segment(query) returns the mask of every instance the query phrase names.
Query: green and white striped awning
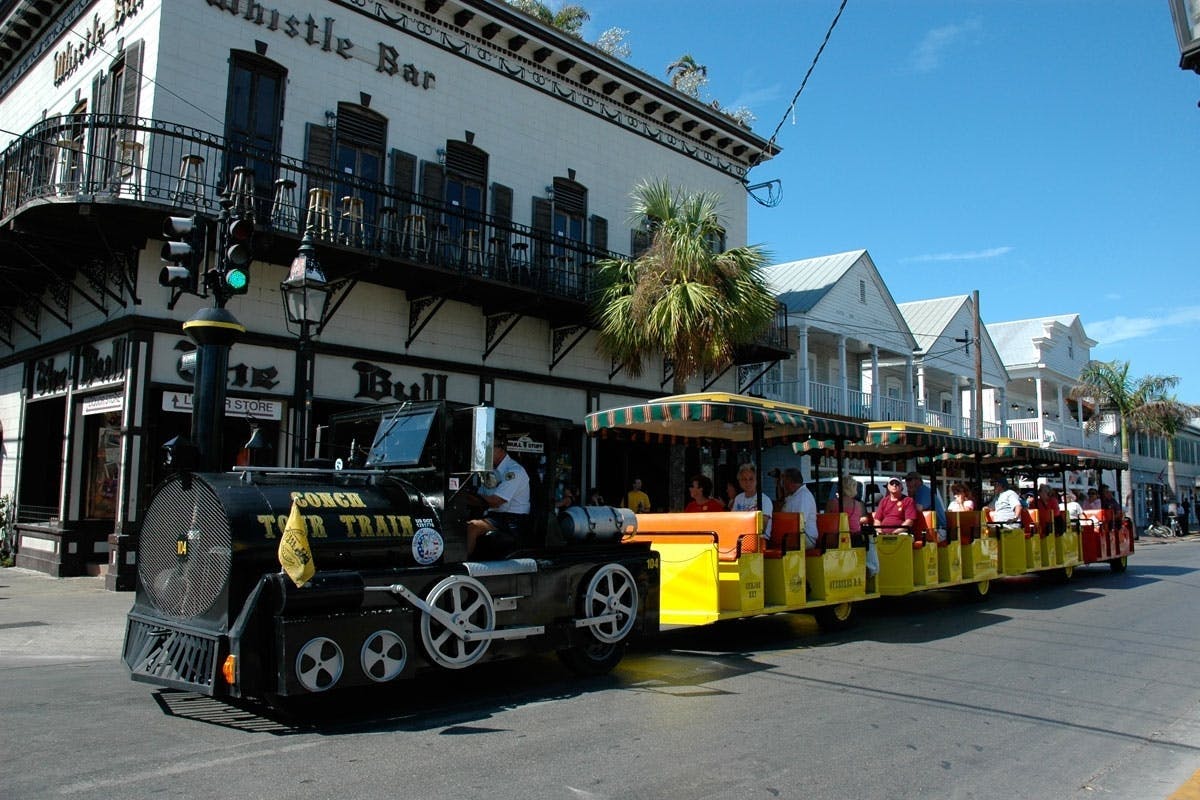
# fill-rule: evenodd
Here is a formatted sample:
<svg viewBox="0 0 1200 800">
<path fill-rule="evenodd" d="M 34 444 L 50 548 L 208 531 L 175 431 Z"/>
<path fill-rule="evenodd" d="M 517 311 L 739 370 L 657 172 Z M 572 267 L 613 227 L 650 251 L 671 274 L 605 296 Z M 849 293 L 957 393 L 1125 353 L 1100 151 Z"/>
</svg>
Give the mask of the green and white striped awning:
<svg viewBox="0 0 1200 800">
<path fill-rule="evenodd" d="M 1051 449 L 1076 457 L 1079 469 L 1098 469 L 1121 470 L 1128 469 L 1126 464 L 1119 456 L 1081 448 L 1063 446 L 1062 447 L 1055 446 Z"/>
<path fill-rule="evenodd" d="M 905 423 L 877 422 L 868 424 L 867 434 L 863 442 L 850 448 L 851 453 L 869 453 L 888 458 L 912 456 L 941 456 L 956 457 L 993 454 L 996 446 L 990 441 L 952 434 L 948 429 Z"/>
<path fill-rule="evenodd" d="M 983 458 L 983 467 L 1012 468 L 1022 468 L 1037 471 L 1053 471 L 1057 469 L 1078 469 L 1080 465 L 1079 458 L 1062 450 L 1054 450 L 1042 447 L 1032 442 L 1010 439 L 990 439 L 996 449 L 994 454 Z"/>
<path fill-rule="evenodd" d="M 602 436 L 615 433 L 636 441 L 665 442 L 719 441 L 738 442 L 760 441 L 765 446 L 808 440 L 812 437 L 847 440 L 860 440 L 866 428 L 858 423 L 814 415 L 805 407 L 728 393 L 707 393 L 669 396 L 644 403 L 592 413 L 584 419 L 587 434 Z"/>
</svg>

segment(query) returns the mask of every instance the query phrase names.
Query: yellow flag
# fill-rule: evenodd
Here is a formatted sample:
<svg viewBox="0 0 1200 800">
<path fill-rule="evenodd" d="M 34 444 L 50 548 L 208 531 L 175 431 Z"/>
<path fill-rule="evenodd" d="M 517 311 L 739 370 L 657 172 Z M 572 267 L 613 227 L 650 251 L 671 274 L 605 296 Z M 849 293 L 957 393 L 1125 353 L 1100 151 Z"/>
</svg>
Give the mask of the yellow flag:
<svg viewBox="0 0 1200 800">
<path fill-rule="evenodd" d="M 303 516 L 294 502 L 278 548 L 278 558 L 281 566 L 297 586 L 301 587 L 311 579 L 315 573 L 315 566 L 309 545 Z"/>
</svg>

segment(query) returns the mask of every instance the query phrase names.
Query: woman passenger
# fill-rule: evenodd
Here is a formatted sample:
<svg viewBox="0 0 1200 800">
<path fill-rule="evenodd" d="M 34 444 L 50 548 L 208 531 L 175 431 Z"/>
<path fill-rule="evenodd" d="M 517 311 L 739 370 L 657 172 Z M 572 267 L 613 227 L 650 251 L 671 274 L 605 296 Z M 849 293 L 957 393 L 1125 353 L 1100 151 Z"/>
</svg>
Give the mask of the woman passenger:
<svg viewBox="0 0 1200 800">
<path fill-rule="evenodd" d="M 964 483 L 954 483 L 951 488 L 953 499 L 946 510 L 958 512 L 975 510 L 975 504 L 971 490 Z"/>
<path fill-rule="evenodd" d="M 712 481 L 706 476 L 701 473 L 692 477 L 689 488 L 690 501 L 684 509 L 685 513 L 726 511 L 725 506 L 721 501 L 711 496 L 713 488 Z"/>
<path fill-rule="evenodd" d="M 846 513 L 849 525 L 849 531 L 853 534 L 861 533 L 863 523 L 870 524 L 871 519 L 867 514 L 865 507 L 857 497 L 859 486 L 858 482 L 852 475 L 843 475 L 839 482 L 840 491 L 829 499 L 824 510 L 828 513 Z M 841 498 L 846 497 L 843 506 Z"/>
</svg>

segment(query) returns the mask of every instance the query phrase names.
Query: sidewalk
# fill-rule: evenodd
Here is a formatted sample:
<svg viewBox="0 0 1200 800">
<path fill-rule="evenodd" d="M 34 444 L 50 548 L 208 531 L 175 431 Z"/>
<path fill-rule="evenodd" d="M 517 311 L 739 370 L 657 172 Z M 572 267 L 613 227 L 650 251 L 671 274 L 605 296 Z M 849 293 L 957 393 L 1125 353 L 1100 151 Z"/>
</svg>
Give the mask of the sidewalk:
<svg viewBox="0 0 1200 800">
<path fill-rule="evenodd" d="M 0 665 L 20 664 L 26 666 L 84 659 L 106 658 L 119 659 L 124 632 L 125 616 L 133 604 L 134 593 L 107 591 L 103 577 L 54 578 L 39 572 L 17 567 L 0 569 Z"/>
</svg>

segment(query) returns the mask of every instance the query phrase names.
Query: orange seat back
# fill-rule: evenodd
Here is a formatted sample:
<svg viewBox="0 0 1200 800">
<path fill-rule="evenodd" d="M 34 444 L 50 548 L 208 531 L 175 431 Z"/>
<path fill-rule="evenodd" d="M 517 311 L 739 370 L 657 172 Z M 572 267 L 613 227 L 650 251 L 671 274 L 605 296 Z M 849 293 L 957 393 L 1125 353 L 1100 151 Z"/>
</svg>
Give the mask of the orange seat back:
<svg viewBox="0 0 1200 800">
<path fill-rule="evenodd" d="M 801 521 L 802 515 L 798 512 L 775 512 L 772 516 L 771 536 L 766 552 L 768 556 L 779 556 L 785 551 L 792 551 L 804 548 L 804 527 Z"/>
<path fill-rule="evenodd" d="M 761 527 L 764 516 L 756 511 L 735 512 L 655 513 L 636 514 L 639 537 L 648 537 L 652 542 L 654 533 L 673 534 L 699 534 L 712 533 L 717 536 L 718 553 L 720 560 L 734 560 L 742 553 L 760 552 Z M 670 541 L 679 541 L 671 536 Z"/>
<path fill-rule="evenodd" d="M 969 544 L 974 539 L 979 538 L 979 525 L 980 515 L 978 511 L 964 511 L 958 512 L 952 511 L 947 513 L 947 521 L 952 531 L 957 533 L 961 542 Z"/>
</svg>

